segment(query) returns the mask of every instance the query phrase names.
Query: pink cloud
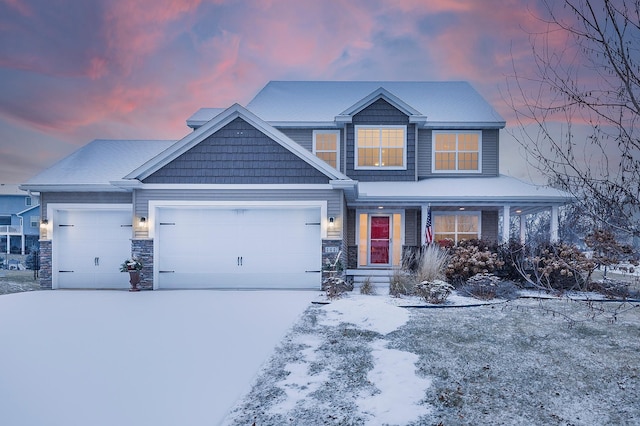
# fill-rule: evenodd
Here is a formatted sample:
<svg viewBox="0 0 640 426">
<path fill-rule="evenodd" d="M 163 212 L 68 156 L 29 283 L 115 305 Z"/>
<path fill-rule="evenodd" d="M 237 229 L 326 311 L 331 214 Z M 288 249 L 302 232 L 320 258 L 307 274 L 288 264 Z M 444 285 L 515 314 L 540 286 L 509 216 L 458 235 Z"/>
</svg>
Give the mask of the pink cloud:
<svg viewBox="0 0 640 426">
<path fill-rule="evenodd" d="M 24 1 L 20 0 L 2 0 L 2 2 L 19 13 L 24 16 L 31 16 L 33 11 L 32 10 Z"/>
</svg>

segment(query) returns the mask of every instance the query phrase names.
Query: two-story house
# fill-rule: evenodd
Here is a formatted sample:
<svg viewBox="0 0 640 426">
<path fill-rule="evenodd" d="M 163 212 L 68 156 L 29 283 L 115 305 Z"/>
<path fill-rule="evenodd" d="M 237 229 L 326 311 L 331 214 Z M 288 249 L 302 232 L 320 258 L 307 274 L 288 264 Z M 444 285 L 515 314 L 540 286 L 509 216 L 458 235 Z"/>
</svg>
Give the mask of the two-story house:
<svg viewBox="0 0 640 426">
<path fill-rule="evenodd" d="M 40 222 L 40 209 L 38 197 L 20 190 L 18 184 L 0 184 L 0 258 L 4 254 L 28 254 L 32 248 L 38 246 Z"/>
<path fill-rule="evenodd" d="M 428 216 L 435 241 L 477 238 L 502 242 L 508 238 L 512 215 L 521 217 L 547 208 L 552 212 L 551 237 L 557 239 L 558 207 L 569 201 L 567 195 L 550 188 L 539 187 L 499 174 L 499 138 L 506 121 L 467 83 L 460 82 L 273 82 L 268 83 L 246 107 L 236 104 L 224 109 L 202 108 L 186 121 L 193 131 L 178 141 L 95 140 L 23 184 L 21 188 L 40 193 L 42 207 L 41 284 L 55 288 L 127 288 L 127 279 L 117 272 L 119 264 L 130 254 L 141 257 L 145 264 L 143 284 L 153 289 L 196 288 L 320 288 L 323 265 L 339 256 L 351 277 L 385 274 L 400 264 L 404 251 L 424 244 Z"/>
</svg>

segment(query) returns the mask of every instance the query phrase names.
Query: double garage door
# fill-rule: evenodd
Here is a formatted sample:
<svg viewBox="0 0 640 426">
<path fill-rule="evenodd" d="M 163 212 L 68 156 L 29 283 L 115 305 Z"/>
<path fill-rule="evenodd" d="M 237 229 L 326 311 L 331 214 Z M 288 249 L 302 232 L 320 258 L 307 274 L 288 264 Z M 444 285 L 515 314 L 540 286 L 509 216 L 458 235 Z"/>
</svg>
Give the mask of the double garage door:
<svg viewBox="0 0 640 426">
<path fill-rule="evenodd" d="M 321 288 L 321 259 L 320 208 L 225 208 L 180 206 L 176 207 L 158 207 L 156 211 L 154 245 L 154 287 L 164 289 L 218 288 Z M 128 275 L 119 272 L 119 265 L 131 254 L 132 216 L 131 210 L 58 210 L 55 217 L 54 242 L 54 288 L 129 288 Z"/>
<path fill-rule="evenodd" d="M 157 288 L 319 288 L 321 276 L 320 208 L 237 208 L 239 209 L 167 207 L 157 209 L 155 247 L 157 267 Z"/>
</svg>

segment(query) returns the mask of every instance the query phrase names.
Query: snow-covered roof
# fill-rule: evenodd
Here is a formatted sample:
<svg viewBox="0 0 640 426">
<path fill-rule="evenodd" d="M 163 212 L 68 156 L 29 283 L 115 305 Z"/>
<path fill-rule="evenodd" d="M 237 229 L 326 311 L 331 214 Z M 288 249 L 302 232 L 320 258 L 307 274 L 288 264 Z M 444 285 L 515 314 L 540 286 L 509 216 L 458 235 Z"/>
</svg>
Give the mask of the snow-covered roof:
<svg viewBox="0 0 640 426">
<path fill-rule="evenodd" d="M 522 206 L 533 206 L 539 204 L 549 205 L 553 204 L 560 205 L 569 202 L 572 198 L 570 194 L 550 187 L 536 185 L 522 181 L 516 178 L 504 175 L 493 177 L 430 178 L 418 181 L 402 182 L 359 182 L 357 203 L 361 204 L 372 203 L 414 202 L 422 204 L 427 203 L 433 203 L 437 205 L 446 205 L 450 203 L 457 205 L 467 204 L 472 205 L 503 205 L 513 203 Z"/>
<path fill-rule="evenodd" d="M 160 140 L 95 140 L 66 157 L 20 186 L 22 189 L 35 191 L 48 190 L 70 190 L 74 188 L 84 188 L 91 187 L 97 190 L 119 190 L 109 183 L 119 180 L 136 168 L 172 145 L 176 141 Z"/>
<path fill-rule="evenodd" d="M 24 191 L 19 188 L 19 184 L 1 183 L 0 184 L 0 195 L 18 195 L 23 196 L 27 195 Z"/>
<path fill-rule="evenodd" d="M 192 128 L 196 128 L 199 127 L 219 114 L 225 110 L 225 108 L 201 108 L 192 115 L 192 116 L 187 119 L 187 125 Z"/>
<path fill-rule="evenodd" d="M 494 109 L 469 83 L 460 81 L 453 82 L 343 81 L 270 81 L 246 107 L 264 120 L 273 124 L 301 123 L 327 123 L 334 122 L 336 117 L 380 89 L 393 95 L 426 117 L 428 126 L 473 125 L 504 127 L 505 121 Z"/>
<path fill-rule="evenodd" d="M 501 128 L 505 126 L 505 120 L 495 110 L 469 83 L 461 81 L 431 82 L 347 81 L 271 81 L 259 92 L 247 106 L 248 109 L 270 124 L 277 126 L 336 126 L 345 121 L 349 116 L 376 99 L 382 97 L 426 127 L 433 128 L 447 127 L 452 128 Z M 199 127 L 223 111 L 221 108 L 202 108 L 187 119 L 188 126 L 194 128 Z"/>
</svg>

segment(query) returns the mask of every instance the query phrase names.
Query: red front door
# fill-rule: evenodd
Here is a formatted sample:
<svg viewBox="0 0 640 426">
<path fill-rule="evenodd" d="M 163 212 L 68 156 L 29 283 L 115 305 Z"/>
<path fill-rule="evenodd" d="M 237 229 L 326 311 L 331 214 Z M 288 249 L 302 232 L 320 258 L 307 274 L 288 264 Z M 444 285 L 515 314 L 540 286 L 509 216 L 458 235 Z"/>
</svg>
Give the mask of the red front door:
<svg viewBox="0 0 640 426">
<path fill-rule="evenodd" d="M 390 240 L 390 216 L 371 216 L 370 225 L 370 264 L 389 264 L 390 262 L 389 254 Z"/>
</svg>

